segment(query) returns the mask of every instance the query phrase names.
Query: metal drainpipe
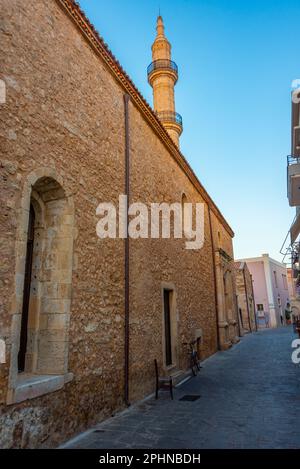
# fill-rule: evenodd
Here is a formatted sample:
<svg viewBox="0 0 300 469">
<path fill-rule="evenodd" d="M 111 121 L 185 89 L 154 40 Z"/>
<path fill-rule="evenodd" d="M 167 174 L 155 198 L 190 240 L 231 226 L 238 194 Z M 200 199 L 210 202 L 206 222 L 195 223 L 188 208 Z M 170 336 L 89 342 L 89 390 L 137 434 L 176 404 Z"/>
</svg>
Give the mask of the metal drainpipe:
<svg viewBox="0 0 300 469">
<path fill-rule="evenodd" d="M 248 321 L 249 326 L 250 330 L 251 333 L 252 331 L 251 323 L 250 319 L 250 315 L 248 299 L 248 292 L 246 283 L 245 268 L 244 266 L 243 268 L 243 275 L 245 288 L 246 302 L 247 307 Z"/>
<path fill-rule="evenodd" d="M 216 318 L 217 338 L 217 349 L 220 350 L 220 344 L 219 323 L 219 318 L 218 297 L 217 282 L 216 263 L 215 248 L 213 236 L 212 226 L 211 213 L 210 208 L 208 205 L 209 222 L 210 230 L 211 242 L 212 250 L 213 264 L 214 282 L 215 302 Z"/>
<path fill-rule="evenodd" d="M 125 380 L 124 387 L 124 397 L 126 405 L 130 407 L 129 396 L 129 322 L 130 311 L 129 307 L 130 303 L 130 293 L 129 289 L 130 285 L 130 267 L 129 260 L 130 248 L 128 232 L 128 220 L 126 217 L 126 226 L 125 249 L 125 347 L 124 376 Z M 128 215 L 129 202 L 130 194 L 130 146 L 129 123 L 129 102 L 130 98 L 128 94 L 124 94 L 124 109 L 125 131 L 125 194 L 127 197 L 127 217 Z"/>
</svg>

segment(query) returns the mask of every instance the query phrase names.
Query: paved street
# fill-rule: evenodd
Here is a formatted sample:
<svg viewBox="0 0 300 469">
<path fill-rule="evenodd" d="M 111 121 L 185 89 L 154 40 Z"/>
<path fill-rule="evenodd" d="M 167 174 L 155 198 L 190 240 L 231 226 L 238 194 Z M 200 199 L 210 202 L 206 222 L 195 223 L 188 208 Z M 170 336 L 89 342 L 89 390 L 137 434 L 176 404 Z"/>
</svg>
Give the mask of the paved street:
<svg viewBox="0 0 300 469">
<path fill-rule="evenodd" d="M 206 360 L 200 374 L 175 390 L 175 398 L 172 402 L 166 393 L 157 401 L 151 398 L 135 406 L 113 418 L 96 426 L 88 432 L 71 441 L 64 447 L 73 448 L 171 448 L 300 448 L 300 365 L 293 364 L 291 360 L 291 342 L 296 337 L 290 327 L 263 331 L 244 337 L 238 345 L 225 352 L 220 352 Z M 185 395 L 200 395 L 199 399 L 193 402 L 178 400 Z"/>
</svg>

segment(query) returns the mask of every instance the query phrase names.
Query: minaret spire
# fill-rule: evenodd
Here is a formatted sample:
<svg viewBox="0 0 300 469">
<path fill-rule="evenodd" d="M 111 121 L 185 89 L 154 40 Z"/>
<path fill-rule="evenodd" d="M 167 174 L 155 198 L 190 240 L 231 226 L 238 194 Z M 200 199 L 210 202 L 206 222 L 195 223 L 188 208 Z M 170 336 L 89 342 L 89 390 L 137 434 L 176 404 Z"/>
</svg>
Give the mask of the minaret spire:
<svg viewBox="0 0 300 469">
<path fill-rule="evenodd" d="M 171 45 L 165 35 L 165 30 L 163 20 L 159 13 L 156 26 L 157 34 L 155 40 L 152 46 L 152 58 L 153 62 L 148 66 L 148 80 L 153 89 L 154 109 L 169 134 L 176 144 L 179 146 L 179 138 L 182 132 L 182 120 L 180 115 L 175 112 L 175 103 L 174 88 L 178 78 L 178 70 L 177 66 L 171 59 Z"/>
<path fill-rule="evenodd" d="M 164 30 L 164 25 L 162 17 L 159 15 L 157 19 L 157 28 L 156 26 L 157 34 L 157 38 L 160 37 L 160 38 L 165 37 Z"/>
</svg>

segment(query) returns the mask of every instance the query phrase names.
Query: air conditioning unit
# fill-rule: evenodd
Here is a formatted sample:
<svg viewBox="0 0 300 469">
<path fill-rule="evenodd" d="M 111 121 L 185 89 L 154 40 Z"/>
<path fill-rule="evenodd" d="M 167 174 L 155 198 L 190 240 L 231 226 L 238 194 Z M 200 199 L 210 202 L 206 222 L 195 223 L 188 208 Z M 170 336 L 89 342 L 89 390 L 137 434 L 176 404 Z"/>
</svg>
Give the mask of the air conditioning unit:
<svg viewBox="0 0 300 469">
<path fill-rule="evenodd" d="M 296 126 L 293 130 L 293 156 L 300 156 L 300 126 Z"/>
<path fill-rule="evenodd" d="M 289 205 L 292 206 L 299 206 L 300 204 L 300 162 L 298 163 L 290 164 L 288 167 L 288 193 Z"/>
</svg>

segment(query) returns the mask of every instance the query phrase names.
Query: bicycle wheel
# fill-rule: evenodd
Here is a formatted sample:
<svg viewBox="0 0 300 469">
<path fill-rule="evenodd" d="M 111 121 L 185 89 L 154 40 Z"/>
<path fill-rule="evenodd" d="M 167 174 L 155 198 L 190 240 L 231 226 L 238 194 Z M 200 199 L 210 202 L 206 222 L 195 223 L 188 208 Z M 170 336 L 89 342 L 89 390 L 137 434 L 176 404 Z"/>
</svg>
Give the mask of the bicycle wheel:
<svg viewBox="0 0 300 469">
<path fill-rule="evenodd" d="M 196 376 L 199 370 L 197 363 L 196 364 L 194 354 L 191 358 L 191 368 L 193 376 Z"/>
</svg>

